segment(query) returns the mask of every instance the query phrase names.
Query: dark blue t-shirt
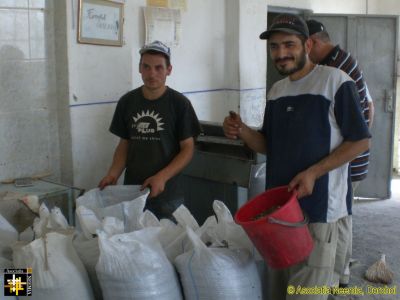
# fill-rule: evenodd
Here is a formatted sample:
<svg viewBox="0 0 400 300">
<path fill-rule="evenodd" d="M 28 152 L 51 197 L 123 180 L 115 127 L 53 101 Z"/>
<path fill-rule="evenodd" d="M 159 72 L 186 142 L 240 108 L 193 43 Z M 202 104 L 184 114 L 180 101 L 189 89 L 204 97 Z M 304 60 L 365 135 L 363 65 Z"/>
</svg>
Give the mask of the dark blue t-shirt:
<svg viewBox="0 0 400 300">
<path fill-rule="evenodd" d="M 195 137 L 199 134 L 200 130 L 198 119 L 190 102 L 184 95 L 168 87 L 165 92 L 160 98 L 153 100 L 148 100 L 144 98 L 141 87 L 133 90 L 122 96 L 117 105 L 112 122 L 110 127 L 110 131 L 121 138 L 129 140 L 129 145 L 124 184 L 141 184 L 149 177 L 154 175 L 169 164 L 180 151 L 180 147 L 179 142 L 191 137 Z M 171 195 L 172 198 L 174 194 L 183 192 L 177 190 L 177 184 L 175 176 L 167 182 L 165 191 L 161 196 Z"/>
<path fill-rule="evenodd" d="M 362 115 L 359 105 L 359 97 L 354 83 L 348 75 L 335 68 L 323 66 L 316 66 L 308 75 L 296 81 L 286 78 L 276 83 L 268 93 L 262 132 L 266 136 L 267 148 L 267 162 L 266 185 L 267 189 L 282 185 L 286 185 L 298 174 L 327 156 L 344 141 L 355 141 L 370 137 L 369 132 Z M 309 215 L 311 222 L 332 222 L 351 213 L 351 187 L 348 179 L 348 163 L 320 177 L 316 182 L 312 195 L 300 200 L 300 205 Z"/>
</svg>

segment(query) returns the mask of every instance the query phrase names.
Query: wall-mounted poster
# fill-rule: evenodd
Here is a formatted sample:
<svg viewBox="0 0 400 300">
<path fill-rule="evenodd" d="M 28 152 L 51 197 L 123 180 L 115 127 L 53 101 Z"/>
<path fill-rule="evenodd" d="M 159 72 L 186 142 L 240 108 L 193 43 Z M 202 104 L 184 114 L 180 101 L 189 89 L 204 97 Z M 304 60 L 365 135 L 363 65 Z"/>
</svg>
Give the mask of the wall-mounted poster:
<svg viewBox="0 0 400 300">
<path fill-rule="evenodd" d="M 116 46 L 122 46 L 123 42 L 123 23 L 124 19 L 123 12 L 123 3 L 119 3 L 105 0 L 79 0 L 78 21 L 78 42 L 81 43 Z"/>
<path fill-rule="evenodd" d="M 176 9 L 163 8 L 159 7 L 144 7 L 144 13 L 146 33 L 146 43 L 150 43 L 156 40 L 162 41 L 164 43 L 169 46 L 175 46 L 179 44 L 181 32 L 181 14 L 180 10 Z"/>
<path fill-rule="evenodd" d="M 169 7 L 169 5 L 168 0 L 147 0 L 147 6 L 161 7 L 165 7 L 165 8 Z"/>
<path fill-rule="evenodd" d="M 160 7 L 176 9 L 179 9 L 183 11 L 187 11 L 187 0 L 147 0 L 147 6 Z"/>
</svg>

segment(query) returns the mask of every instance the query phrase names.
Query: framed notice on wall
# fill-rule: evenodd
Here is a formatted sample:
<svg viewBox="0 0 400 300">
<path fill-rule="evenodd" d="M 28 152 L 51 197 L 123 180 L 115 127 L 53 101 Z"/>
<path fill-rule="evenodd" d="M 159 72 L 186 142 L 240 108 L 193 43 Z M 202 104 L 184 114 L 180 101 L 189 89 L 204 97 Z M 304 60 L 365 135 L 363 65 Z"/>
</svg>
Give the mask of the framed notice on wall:
<svg viewBox="0 0 400 300">
<path fill-rule="evenodd" d="M 80 43 L 115 46 L 122 46 L 123 42 L 123 23 L 124 19 L 123 12 L 123 3 L 119 3 L 105 0 L 79 0 L 78 19 L 78 42 Z"/>
<path fill-rule="evenodd" d="M 179 45 L 180 38 L 181 32 L 181 14 L 180 10 L 176 9 L 172 9 L 159 7 L 145 7 L 144 10 L 145 25 L 146 31 L 146 43 L 150 43 L 155 40 L 161 41 L 169 46 L 174 46 Z"/>
</svg>

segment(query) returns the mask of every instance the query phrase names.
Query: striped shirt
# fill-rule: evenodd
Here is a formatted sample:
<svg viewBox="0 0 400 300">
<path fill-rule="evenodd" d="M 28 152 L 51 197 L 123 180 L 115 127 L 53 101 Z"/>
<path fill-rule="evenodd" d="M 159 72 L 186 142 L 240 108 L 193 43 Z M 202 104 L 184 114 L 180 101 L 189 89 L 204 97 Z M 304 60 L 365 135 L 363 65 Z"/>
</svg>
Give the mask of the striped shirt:
<svg viewBox="0 0 400 300">
<path fill-rule="evenodd" d="M 369 126 L 369 109 L 368 102 L 372 100 L 362 73 L 359 68 L 358 63 L 350 54 L 346 52 L 337 45 L 327 56 L 320 64 L 334 67 L 340 69 L 348 74 L 355 82 L 360 98 L 360 106 L 364 116 L 365 121 Z M 369 161 L 370 152 L 367 150 L 351 162 L 351 181 L 360 181 L 367 177 Z"/>
<path fill-rule="evenodd" d="M 263 126 L 261 130 L 266 139 L 267 151 L 266 189 L 288 184 L 295 176 L 326 157 L 345 141 L 356 141 L 370 137 L 368 128 L 364 121 L 359 105 L 355 83 L 347 74 L 335 68 L 317 65 L 309 74 L 299 80 L 291 81 L 288 77 L 275 83 L 268 93 Z M 300 199 L 301 208 L 308 214 L 311 222 L 334 222 L 343 217 L 351 214 L 351 187 L 349 173 L 349 164 L 346 163 L 318 178 L 315 182 L 312 195 Z"/>
</svg>

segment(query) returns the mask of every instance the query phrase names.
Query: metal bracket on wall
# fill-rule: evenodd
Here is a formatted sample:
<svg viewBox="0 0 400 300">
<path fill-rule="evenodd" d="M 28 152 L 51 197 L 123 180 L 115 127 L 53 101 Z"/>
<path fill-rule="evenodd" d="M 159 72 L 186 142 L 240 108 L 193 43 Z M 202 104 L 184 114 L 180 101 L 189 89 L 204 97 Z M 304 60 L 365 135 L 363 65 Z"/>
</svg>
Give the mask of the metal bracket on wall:
<svg viewBox="0 0 400 300">
<path fill-rule="evenodd" d="M 385 94 L 384 98 L 385 102 L 385 112 L 393 112 L 393 91 L 391 90 L 386 90 L 385 88 Z"/>
</svg>

